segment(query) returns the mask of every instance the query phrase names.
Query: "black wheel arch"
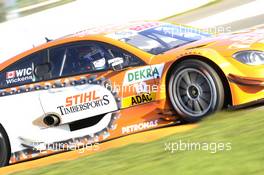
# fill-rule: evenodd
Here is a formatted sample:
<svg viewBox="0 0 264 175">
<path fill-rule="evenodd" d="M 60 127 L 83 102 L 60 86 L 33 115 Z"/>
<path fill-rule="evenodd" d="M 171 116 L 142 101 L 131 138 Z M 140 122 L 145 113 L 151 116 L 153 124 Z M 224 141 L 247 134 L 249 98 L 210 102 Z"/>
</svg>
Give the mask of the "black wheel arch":
<svg viewBox="0 0 264 175">
<path fill-rule="evenodd" d="M 11 155 L 11 146 L 9 137 L 3 125 L 0 123 L 0 131 L 4 138 L 6 143 L 4 144 L 6 144 L 6 148 L 5 149 L 7 153 L 7 157 L 9 159 L 5 161 L 7 162 L 1 163 L 0 167 L 1 166 L 5 166 L 9 164 L 9 162 Z"/>
<path fill-rule="evenodd" d="M 214 69 L 217 73 L 221 79 L 223 84 L 225 88 L 224 87 L 225 97 L 224 107 L 227 108 L 230 104 L 232 107 L 232 96 L 228 80 L 224 73 L 218 65 L 208 58 L 198 55 L 187 55 L 189 56 L 185 56 L 178 59 L 171 65 L 166 76 L 166 87 L 167 87 L 170 77 L 175 66 L 176 66 L 183 61 L 191 59 L 196 59 L 206 63 Z M 166 92 L 168 96 L 168 91 L 166 88 Z"/>
</svg>

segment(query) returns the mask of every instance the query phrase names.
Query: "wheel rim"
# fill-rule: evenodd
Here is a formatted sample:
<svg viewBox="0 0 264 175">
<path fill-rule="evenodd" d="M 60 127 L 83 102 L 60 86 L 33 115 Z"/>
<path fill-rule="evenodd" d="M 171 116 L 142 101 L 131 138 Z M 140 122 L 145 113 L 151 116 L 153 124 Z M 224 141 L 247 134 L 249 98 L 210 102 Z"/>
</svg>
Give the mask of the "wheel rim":
<svg viewBox="0 0 264 175">
<path fill-rule="evenodd" d="M 216 102 L 216 91 L 214 87 L 214 83 L 212 78 L 205 72 L 203 72 L 197 69 L 191 68 L 185 68 L 178 73 L 173 82 L 173 87 L 176 91 L 176 93 L 173 93 L 174 98 L 177 105 L 182 112 L 190 116 L 195 117 L 199 117 L 204 115 L 208 113 L 214 105 Z"/>
</svg>

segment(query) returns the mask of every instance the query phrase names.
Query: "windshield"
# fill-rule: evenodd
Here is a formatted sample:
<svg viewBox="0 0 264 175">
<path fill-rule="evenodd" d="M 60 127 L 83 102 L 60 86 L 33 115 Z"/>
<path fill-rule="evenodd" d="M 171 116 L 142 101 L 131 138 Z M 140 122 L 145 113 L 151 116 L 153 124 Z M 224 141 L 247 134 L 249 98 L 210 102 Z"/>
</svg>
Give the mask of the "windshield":
<svg viewBox="0 0 264 175">
<path fill-rule="evenodd" d="M 199 30 L 183 26 L 164 23 L 157 23 L 160 24 L 153 27 L 153 25 L 148 25 L 151 27 L 146 29 L 146 26 L 143 30 L 139 30 L 138 31 L 138 27 L 131 28 L 125 31 L 118 31 L 107 36 L 119 40 L 136 47 L 149 53 L 156 55 L 169 50 L 186 44 L 192 42 L 211 36 L 211 34 L 206 33 Z"/>
</svg>

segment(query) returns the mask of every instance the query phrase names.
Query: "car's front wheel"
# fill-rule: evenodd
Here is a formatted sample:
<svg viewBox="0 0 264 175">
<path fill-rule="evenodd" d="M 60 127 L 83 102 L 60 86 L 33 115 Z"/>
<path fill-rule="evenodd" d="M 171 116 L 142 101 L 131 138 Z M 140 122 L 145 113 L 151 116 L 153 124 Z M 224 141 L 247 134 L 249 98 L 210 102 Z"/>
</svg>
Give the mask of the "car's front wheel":
<svg viewBox="0 0 264 175">
<path fill-rule="evenodd" d="M 183 118 L 185 120 L 189 122 L 194 122 L 199 120 L 205 116 L 222 108 L 224 103 L 225 96 L 223 84 L 219 76 L 215 70 L 211 66 L 206 63 L 199 60 L 191 59 L 189 60 L 183 61 L 177 65 L 173 68 L 172 73 L 170 77 L 168 87 L 168 91 L 171 103 L 174 108 Z"/>
</svg>

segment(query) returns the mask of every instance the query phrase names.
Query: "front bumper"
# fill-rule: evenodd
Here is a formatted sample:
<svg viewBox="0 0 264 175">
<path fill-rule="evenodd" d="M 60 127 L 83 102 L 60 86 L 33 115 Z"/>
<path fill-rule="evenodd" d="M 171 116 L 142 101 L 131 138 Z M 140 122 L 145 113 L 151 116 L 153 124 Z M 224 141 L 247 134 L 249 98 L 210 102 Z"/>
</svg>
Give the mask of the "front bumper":
<svg viewBox="0 0 264 175">
<path fill-rule="evenodd" d="M 250 86 L 257 86 L 264 87 L 264 78 L 258 78 L 244 77 L 232 74 L 230 74 L 229 73 L 228 78 L 229 81 L 239 85 Z"/>
<path fill-rule="evenodd" d="M 234 108 L 238 108 L 253 105 L 257 103 L 262 103 L 264 98 L 264 78 L 256 77 L 255 78 L 251 77 L 245 77 L 237 75 L 232 74 L 228 74 L 227 78 L 228 78 L 229 83 L 232 96 L 232 105 Z"/>
</svg>

